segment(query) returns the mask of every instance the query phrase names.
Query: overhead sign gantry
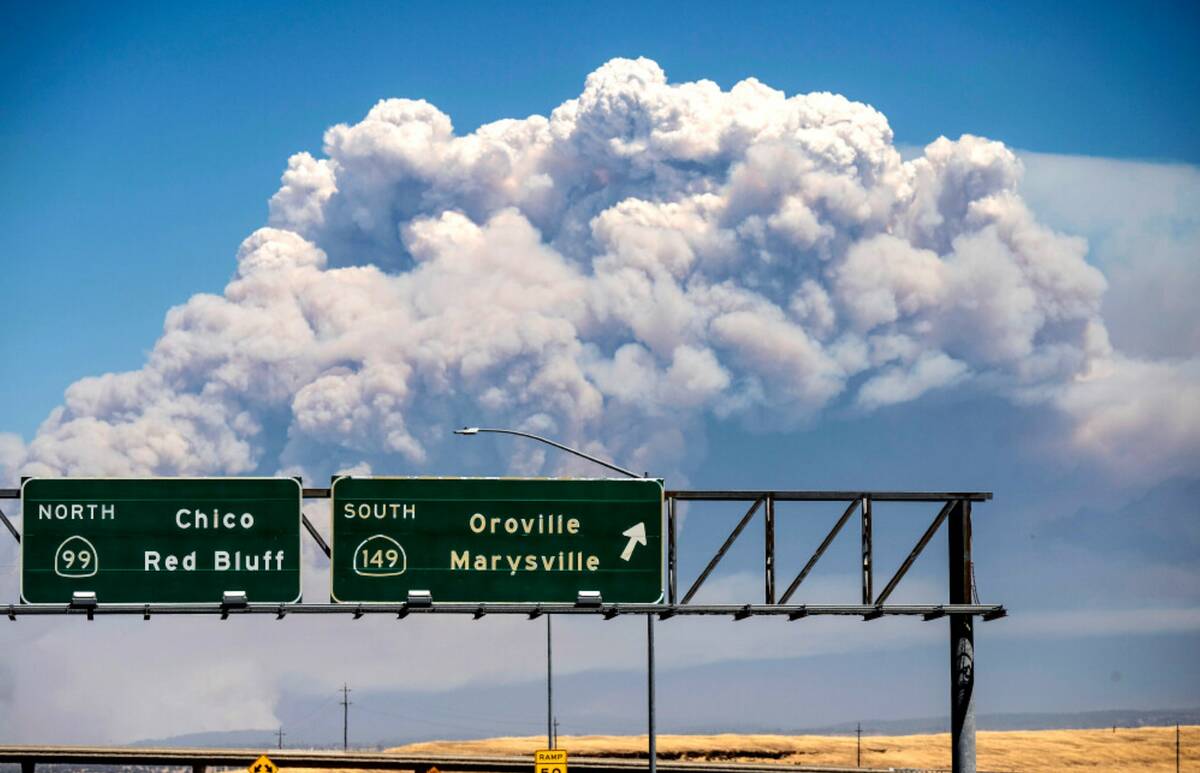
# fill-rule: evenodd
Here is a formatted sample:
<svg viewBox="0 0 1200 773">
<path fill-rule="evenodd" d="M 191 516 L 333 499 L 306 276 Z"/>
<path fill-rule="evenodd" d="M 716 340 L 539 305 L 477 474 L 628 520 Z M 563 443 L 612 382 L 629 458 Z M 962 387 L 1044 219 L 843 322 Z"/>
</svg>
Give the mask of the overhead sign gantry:
<svg viewBox="0 0 1200 773">
<path fill-rule="evenodd" d="M 663 490 L 661 481 L 644 479 L 340 478 L 331 489 L 302 489 L 295 479 L 234 479 L 118 480 L 30 479 L 18 489 L 0 489 L 0 499 L 23 499 L 23 536 L 0 509 L 0 522 L 22 546 L 22 604 L 8 604 L 7 617 L 62 614 L 127 614 L 270 613 L 281 619 L 290 614 L 394 614 L 401 620 L 412 612 L 487 614 L 599 614 L 608 619 L 625 614 L 646 615 L 650 710 L 653 719 L 653 621 L 681 615 L 783 616 L 792 621 L 820 615 L 853 615 L 868 621 L 889 616 L 947 617 L 950 624 L 952 770 L 974 772 L 974 630 L 977 619 L 994 620 L 1007 615 L 1004 605 L 979 602 L 975 589 L 971 538 L 972 506 L 992 499 L 989 492 Z M 718 502 L 750 504 L 727 538 L 686 590 L 679 589 L 677 503 Z M 776 584 L 776 504 L 842 502 L 847 507 L 790 583 L 779 593 Z M 693 604 L 696 593 L 759 512 L 763 526 L 763 602 Z M 794 602 L 806 577 L 856 513 L 859 521 L 861 604 L 830 604 Z M 940 503 L 937 514 L 883 587 L 876 592 L 873 535 L 876 503 Z M 949 603 L 895 604 L 887 601 L 944 522 L 947 531 Z M 333 603 L 299 603 L 299 530 L 302 523 L 332 562 Z M 300 510 L 300 499 L 331 499 L 332 550 Z M 649 757 L 654 760 L 654 731 L 650 723 Z"/>
</svg>

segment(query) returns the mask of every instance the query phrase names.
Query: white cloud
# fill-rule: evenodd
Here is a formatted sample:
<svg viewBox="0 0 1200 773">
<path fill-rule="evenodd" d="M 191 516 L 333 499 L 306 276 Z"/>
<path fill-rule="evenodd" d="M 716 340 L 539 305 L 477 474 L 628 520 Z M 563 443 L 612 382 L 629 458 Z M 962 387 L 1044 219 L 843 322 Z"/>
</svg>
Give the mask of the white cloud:
<svg viewBox="0 0 1200 773">
<path fill-rule="evenodd" d="M 1104 458 L 1118 474 L 1135 478 L 1150 463 L 1160 476 L 1194 474 L 1200 464 L 1200 358 L 1178 361 L 1150 361 L 1116 357 L 1095 365 L 1094 372 L 1081 376 L 1055 398 L 1058 406 L 1074 419 L 1073 443 Z"/>
<path fill-rule="evenodd" d="M 1096 352 L 1115 347 L 1114 355 L 1097 357 L 1091 367 L 1076 374 L 1066 388 L 1057 390 L 1051 399 L 1073 420 L 1072 445 L 1106 461 L 1110 470 L 1127 479 L 1190 473 L 1200 465 L 1200 433 L 1195 410 L 1200 401 L 1200 315 L 1196 310 L 1200 284 L 1200 169 L 1191 165 L 1069 156 L 1024 152 L 1020 154 L 1027 171 L 1020 190 L 1030 205 L 1050 226 L 1087 237 L 1089 259 L 1104 271 L 1109 283 L 1100 308 L 1104 324 L 1090 329 Z"/>
<path fill-rule="evenodd" d="M 858 403 L 867 409 L 912 400 L 933 389 L 946 387 L 960 380 L 967 371 L 966 365 L 939 352 L 933 354 L 923 353 L 910 368 L 892 367 L 886 369 L 866 382 L 858 392 Z"/>
<path fill-rule="evenodd" d="M 1114 344 L 1126 354 L 1142 358 L 1187 358 L 1200 353 L 1200 314 L 1196 314 L 1196 300 L 1200 292 L 1200 168 L 1190 165 L 1028 153 L 1021 154 L 1027 169 L 1021 192 L 1040 217 L 1056 228 L 1085 236 L 1090 241 L 1089 258 L 1109 277 L 1109 289 L 1104 298 L 1103 313 Z"/>
<path fill-rule="evenodd" d="M 545 116 L 499 121 L 460 137 L 445 114 L 423 100 L 381 100 L 360 123 L 336 125 L 325 134 L 325 157 L 294 155 L 271 203 L 270 223 L 241 245 L 236 276 L 221 296 L 199 295 L 169 313 L 163 335 L 140 371 L 79 381 L 23 452 L 7 450 L 8 464 L 28 473 L 174 474 L 292 470 L 319 479 L 341 466 L 420 470 L 443 459 L 446 428 L 464 415 L 501 425 L 530 426 L 621 458 L 645 460 L 660 472 L 681 462 L 682 441 L 639 440 L 698 426 L 711 414 L 780 427 L 805 421 L 839 399 L 867 408 L 903 402 L 965 380 L 1022 399 L 1060 400 L 1081 423 L 1095 426 L 1105 401 L 1067 397 L 1077 378 L 1111 356 L 1100 315 L 1105 279 L 1085 261 L 1086 243 L 1041 225 L 1017 193 L 1023 164 L 1002 144 L 971 136 L 937 140 L 910 162 L 901 160 L 885 117 L 868 106 L 825 92 L 789 97 L 752 79 L 724 91 L 709 81 L 671 85 L 657 63 L 615 59 L 588 76 L 582 93 Z M 512 467 L 536 472 L 545 457 L 529 450 Z M 1111 432 L 1090 432 L 1102 444 Z"/>
</svg>

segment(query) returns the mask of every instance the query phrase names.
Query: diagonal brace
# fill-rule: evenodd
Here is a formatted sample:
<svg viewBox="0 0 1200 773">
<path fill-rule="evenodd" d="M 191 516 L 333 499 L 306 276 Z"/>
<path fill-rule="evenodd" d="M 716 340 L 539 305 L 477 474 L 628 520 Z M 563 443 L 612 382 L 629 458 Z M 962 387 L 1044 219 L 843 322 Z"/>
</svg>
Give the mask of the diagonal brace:
<svg viewBox="0 0 1200 773">
<path fill-rule="evenodd" d="M 305 528 L 315 541 L 326 557 L 331 559 L 331 549 L 329 545 L 324 539 L 306 515 L 302 511 L 302 522 Z"/>
<path fill-rule="evenodd" d="M 752 505 L 731 533 L 703 571 L 686 593 L 680 603 L 687 604 L 692 598 L 752 518 L 759 508 L 765 501 L 765 497 L 759 497 Z"/>
<path fill-rule="evenodd" d="M 17 543 L 21 543 L 21 536 L 6 514 L 5 515 L 1 509 L 0 511 L 0 518 Z"/>
<path fill-rule="evenodd" d="M 788 587 L 780 598 L 778 604 L 785 604 L 808 575 L 853 513 L 863 500 L 855 499 L 849 505 L 836 523 L 801 571 Z"/>
<path fill-rule="evenodd" d="M 951 501 L 945 504 L 907 557 L 879 595 L 874 601 L 877 606 L 883 604 L 909 569 L 915 560 L 927 545 L 956 503 Z"/>
</svg>

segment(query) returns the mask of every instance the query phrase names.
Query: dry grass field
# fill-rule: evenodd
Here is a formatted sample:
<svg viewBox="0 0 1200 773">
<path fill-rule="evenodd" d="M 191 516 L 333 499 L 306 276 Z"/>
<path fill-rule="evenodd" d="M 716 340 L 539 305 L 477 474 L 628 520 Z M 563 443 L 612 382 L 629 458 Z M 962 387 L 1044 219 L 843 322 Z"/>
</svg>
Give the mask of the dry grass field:
<svg viewBox="0 0 1200 773">
<path fill-rule="evenodd" d="M 978 761 L 980 771 L 1035 773 L 1086 771 L 1090 773 L 1121 773 L 1128 771 L 1175 772 L 1175 728 L 1149 727 L 1132 729 L 1016 731 L 977 733 Z M 853 766 L 855 759 L 855 737 L 840 736 L 729 735 L 663 735 L 658 737 L 659 758 Z M 936 769 L 949 766 L 949 738 L 948 734 L 862 737 L 863 768 L 903 768 Z M 461 741 L 431 742 L 408 745 L 392 751 L 471 754 L 529 754 L 545 745 L 545 738 L 529 737 Z M 634 756 L 646 750 L 646 736 L 563 736 L 558 746 L 578 756 Z M 1200 772 L 1200 726 L 1182 727 L 1183 771 Z"/>
</svg>

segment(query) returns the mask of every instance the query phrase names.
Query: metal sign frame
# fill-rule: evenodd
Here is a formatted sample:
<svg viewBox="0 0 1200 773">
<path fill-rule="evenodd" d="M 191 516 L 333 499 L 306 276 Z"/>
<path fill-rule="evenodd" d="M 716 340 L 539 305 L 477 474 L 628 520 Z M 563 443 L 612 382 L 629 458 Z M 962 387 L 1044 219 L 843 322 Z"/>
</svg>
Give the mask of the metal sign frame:
<svg viewBox="0 0 1200 773">
<path fill-rule="evenodd" d="M 340 605 L 361 606 L 365 608 L 401 604 L 406 602 L 347 601 L 339 600 L 334 592 L 334 554 L 337 544 L 336 534 L 337 514 L 333 511 L 332 504 L 338 484 L 343 481 L 435 481 L 544 482 L 551 483 L 560 481 L 579 482 L 601 482 L 621 485 L 656 484 L 659 491 L 659 522 L 660 548 L 659 562 L 660 570 L 659 593 L 657 600 L 648 604 L 661 604 L 665 599 L 666 566 L 668 562 L 667 530 L 663 528 L 665 516 L 663 512 L 667 494 L 663 480 L 655 478 L 573 477 L 492 476 L 465 477 L 450 476 L 336 476 L 331 482 L 331 488 L 305 491 L 326 491 L 331 504 L 330 515 L 330 538 L 328 546 L 322 540 L 319 544 L 330 562 L 329 596 L 332 603 Z M 465 605 L 473 610 L 485 607 L 520 607 L 523 614 L 530 606 L 537 606 L 537 602 L 492 601 L 488 602 L 439 602 L 434 594 L 433 603 L 438 606 Z M 316 532 L 309 521 L 310 533 Z M 542 602 L 542 606 L 549 607 L 550 603 Z"/>
<path fill-rule="evenodd" d="M 297 508 L 298 516 L 295 546 L 297 567 L 296 574 L 297 596 L 290 604 L 299 604 L 303 598 L 303 532 L 310 528 L 303 513 L 304 491 L 301 480 L 293 478 L 266 476 L 191 476 L 99 477 L 95 476 L 63 478 L 35 477 L 22 478 L 20 487 L 13 498 L 21 499 L 23 512 L 25 486 L 35 482 L 56 481 L 102 482 L 109 481 L 193 481 L 289 481 L 297 486 Z M 20 546 L 18 581 L 20 604 L 30 608 L 45 608 L 58 609 L 62 605 L 51 602 L 30 602 L 25 599 L 25 554 L 26 544 L 1 510 L 0 516 Z M 183 609 L 195 606 L 197 602 L 152 602 L 151 606 L 165 610 L 174 608 Z M 15 490 L 0 489 L 0 500 Z M 145 603 L 128 603 L 123 606 L 145 607 Z M 219 608 L 222 604 L 218 599 L 210 604 Z M 235 587 L 224 590 L 240 590 Z M 101 597 L 97 605 L 104 603 Z"/>
</svg>

